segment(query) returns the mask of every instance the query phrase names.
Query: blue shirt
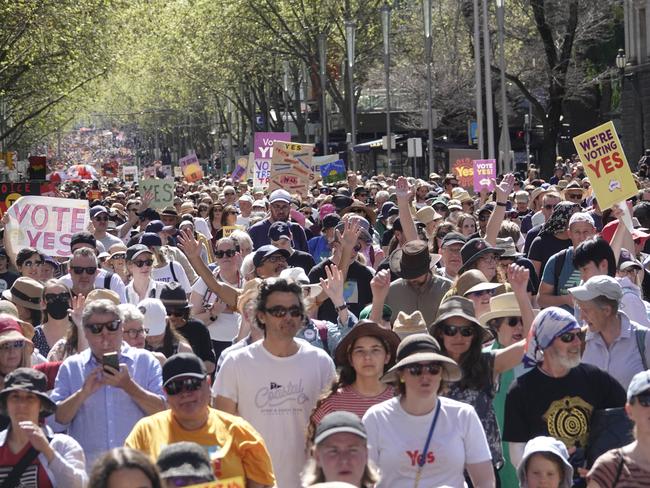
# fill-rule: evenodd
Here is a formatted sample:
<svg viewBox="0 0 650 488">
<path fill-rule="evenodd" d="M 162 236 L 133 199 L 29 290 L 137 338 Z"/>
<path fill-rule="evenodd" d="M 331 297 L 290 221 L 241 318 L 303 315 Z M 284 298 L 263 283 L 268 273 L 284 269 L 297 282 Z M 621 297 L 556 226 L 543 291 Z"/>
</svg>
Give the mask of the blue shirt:
<svg viewBox="0 0 650 488">
<path fill-rule="evenodd" d="M 123 446 L 125 440 L 137 421 L 146 415 L 129 395 L 120 388 L 104 385 L 86 399 L 69 425 L 68 432 L 84 449 L 87 462 L 86 467 L 90 468 L 98 457 L 109 449 Z M 60 367 L 56 378 L 55 385 L 50 397 L 56 403 L 63 401 L 81 389 L 87 376 L 100 365 L 89 348 L 66 359 Z M 143 349 L 131 348 L 123 341 L 118 362 L 126 364 L 132 379 L 142 388 L 164 399 L 162 388 L 162 370 L 159 362 L 151 353 Z"/>
<path fill-rule="evenodd" d="M 324 236 L 318 236 L 311 238 L 308 242 L 309 253 L 311 254 L 315 262 L 318 263 L 324 260 L 329 258 L 331 255 L 331 250 L 326 237 Z"/>
<path fill-rule="evenodd" d="M 253 242 L 253 249 L 257 251 L 261 246 L 271 244 L 268 234 L 271 223 L 270 219 L 266 218 L 249 228 L 248 232 Z M 304 229 L 298 224 L 294 222 L 288 222 L 289 224 L 293 239 L 293 248 L 301 251 L 308 252 L 308 247 L 306 235 Z"/>
</svg>

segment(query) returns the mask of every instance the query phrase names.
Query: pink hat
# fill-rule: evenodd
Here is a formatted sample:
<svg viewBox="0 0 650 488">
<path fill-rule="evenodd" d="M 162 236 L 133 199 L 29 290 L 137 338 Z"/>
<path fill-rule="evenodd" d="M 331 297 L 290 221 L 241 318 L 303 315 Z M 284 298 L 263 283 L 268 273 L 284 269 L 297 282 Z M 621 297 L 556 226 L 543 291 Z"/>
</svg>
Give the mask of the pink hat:
<svg viewBox="0 0 650 488">
<path fill-rule="evenodd" d="M 325 204 L 320 207 L 319 212 L 319 217 L 321 221 L 322 221 L 324 217 L 330 214 L 335 213 L 336 209 L 336 207 L 332 204 Z"/>
</svg>

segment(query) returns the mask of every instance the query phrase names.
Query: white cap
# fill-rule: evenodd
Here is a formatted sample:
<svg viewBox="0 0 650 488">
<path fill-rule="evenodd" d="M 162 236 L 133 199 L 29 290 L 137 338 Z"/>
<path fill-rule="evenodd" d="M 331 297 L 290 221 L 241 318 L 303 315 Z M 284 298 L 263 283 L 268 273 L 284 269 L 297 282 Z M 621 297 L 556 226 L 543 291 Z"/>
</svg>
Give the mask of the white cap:
<svg viewBox="0 0 650 488">
<path fill-rule="evenodd" d="M 273 203 L 279 201 L 289 203 L 291 203 L 291 196 L 286 190 L 280 189 L 276 189 L 278 190 L 273 191 L 270 196 L 269 199 L 270 203 Z"/>
<path fill-rule="evenodd" d="M 611 300 L 621 301 L 623 294 L 622 287 L 616 279 L 606 275 L 597 275 L 589 279 L 580 286 L 571 288 L 568 291 L 574 298 L 580 301 L 589 301 L 594 299 L 599 296 L 603 296 Z"/>
<path fill-rule="evenodd" d="M 148 330 L 148 335 L 155 336 L 162 335 L 165 331 L 167 314 L 164 306 L 161 300 L 154 298 L 146 298 L 137 304 L 139 309 L 144 315 L 143 327 Z"/>
<path fill-rule="evenodd" d="M 595 224 L 593 219 L 591 215 L 589 213 L 583 212 L 578 212 L 573 214 L 570 218 L 568 226 L 569 227 L 573 224 L 579 222 L 584 222 L 588 223 L 593 227 L 595 228 Z"/>
</svg>

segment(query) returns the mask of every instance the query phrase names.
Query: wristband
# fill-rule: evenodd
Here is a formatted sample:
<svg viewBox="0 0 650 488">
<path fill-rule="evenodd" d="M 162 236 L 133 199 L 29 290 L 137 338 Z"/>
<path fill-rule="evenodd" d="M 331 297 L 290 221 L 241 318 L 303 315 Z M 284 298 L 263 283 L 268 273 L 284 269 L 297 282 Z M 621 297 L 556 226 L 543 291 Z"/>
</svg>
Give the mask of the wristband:
<svg viewBox="0 0 650 488">
<path fill-rule="evenodd" d="M 496 206 L 502 207 L 506 207 L 507 205 L 507 203 L 503 202 L 496 202 Z"/>
<path fill-rule="evenodd" d="M 335 307 L 335 309 L 337 312 L 341 312 L 343 310 L 347 309 L 348 307 L 347 303 L 343 303 L 345 304 Z"/>
</svg>

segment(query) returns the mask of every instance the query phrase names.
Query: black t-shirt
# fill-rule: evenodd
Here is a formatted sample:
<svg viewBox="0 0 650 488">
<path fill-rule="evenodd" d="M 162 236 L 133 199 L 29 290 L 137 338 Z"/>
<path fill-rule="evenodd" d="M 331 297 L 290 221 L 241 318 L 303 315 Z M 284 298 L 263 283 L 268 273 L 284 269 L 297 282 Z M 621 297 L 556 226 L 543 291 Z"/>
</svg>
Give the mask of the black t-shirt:
<svg viewBox="0 0 650 488">
<path fill-rule="evenodd" d="M 373 277 L 373 273 L 370 269 L 356 261 L 353 261 L 348 270 L 344 291 L 344 298 L 349 307 L 349 311 L 353 313 L 358 317 L 360 312 L 364 307 L 372 302 L 372 292 L 370 286 L 370 282 Z M 330 299 L 328 299 L 318 308 L 318 319 L 325 320 L 336 323 L 338 315 Z M 308 275 L 311 283 L 319 283 L 321 278 L 326 279 L 325 266 L 332 264 L 331 260 L 327 259 L 314 266 Z"/>
<path fill-rule="evenodd" d="M 592 365 L 580 364 L 562 378 L 552 378 L 535 368 L 518 378 L 512 383 L 507 395 L 505 406 L 503 440 L 510 442 L 525 442 L 537 436 L 552 436 L 562 441 L 568 446 L 585 447 L 588 439 L 590 422 L 593 412 L 600 409 L 622 407 L 626 402 L 626 392 L 618 382 L 609 374 Z"/>
<path fill-rule="evenodd" d="M 194 319 L 190 319 L 184 326 L 176 328 L 176 331 L 187 340 L 195 354 L 204 361 L 212 362 L 216 364 L 216 358 L 209 333 L 206 327 L 201 321 Z"/>
<path fill-rule="evenodd" d="M 297 267 L 302 268 L 307 275 L 315 265 L 315 262 L 311 254 L 301 251 L 295 250 L 291 256 L 287 260 L 287 264 L 291 267 Z"/>
<path fill-rule="evenodd" d="M 542 229 L 544 224 L 540 224 L 533 227 L 526 233 L 523 252 L 528 255 L 531 246 L 535 238 L 538 236 Z"/>
<path fill-rule="evenodd" d="M 553 235 L 546 233 L 537 237 L 536 237 L 531 246 L 527 257 L 532 261 L 537 261 L 541 262 L 540 272 L 543 270 L 549 258 L 555 254 L 571 246 L 571 239 L 566 239 L 562 240 L 557 238 Z"/>
<path fill-rule="evenodd" d="M 18 274 L 10 271 L 5 272 L 0 274 L 0 292 L 5 290 L 10 289 L 14 282 L 19 276 Z"/>
</svg>

